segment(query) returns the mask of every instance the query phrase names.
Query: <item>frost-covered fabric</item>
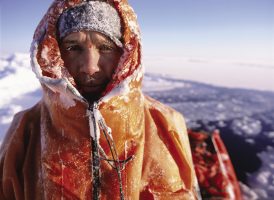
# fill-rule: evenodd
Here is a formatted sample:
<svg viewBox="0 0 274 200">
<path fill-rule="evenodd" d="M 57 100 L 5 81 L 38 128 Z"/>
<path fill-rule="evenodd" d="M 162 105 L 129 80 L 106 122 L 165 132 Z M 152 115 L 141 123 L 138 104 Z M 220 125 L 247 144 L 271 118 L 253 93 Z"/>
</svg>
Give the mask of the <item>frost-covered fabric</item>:
<svg viewBox="0 0 274 200">
<path fill-rule="evenodd" d="M 93 125 L 90 120 L 91 113 L 87 102 L 76 89 L 74 81 L 68 72 L 61 57 L 57 39 L 58 20 L 63 11 L 81 4 L 83 0 L 55 0 L 38 26 L 34 35 L 31 51 L 32 68 L 43 88 L 43 96 L 40 102 L 31 109 L 21 112 L 16 115 L 1 147 L 0 156 L 0 199 L 92 199 L 92 186 L 93 180 L 92 169 L 91 126 L 104 120 L 107 130 L 111 131 L 113 140 L 115 144 L 118 160 L 133 159 L 126 163 L 121 173 L 121 177 L 125 199 L 143 200 L 158 199 L 183 199 L 188 200 L 197 198 L 195 188 L 197 184 L 184 120 L 179 113 L 155 100 L 143 95 L 141 88 L 143 74 L 139 28 L 133 11 L 126 0 L 108 0 L 119 13 L 123 27 L 123 54 L 110 82 L 98 104 L 98 108 Z M 99 143 L 100 147 L 101 193 L 101 200 L 120 200 L 119 180 L 115 169 L 110 165 L 111 151 L 101 129 Z"/>
<path fill-rule="evenodd" d="M 108 36 L 110 38 L 115 42 L 117 46 L 122 47 L 121 38 L 122 38 L 120 18 L 116 10 L 109 4 L 105 2 L 97 1 L 90 1 L 70 9 L 64 12 L 60 17 L 58 24 L 59 38 L 63 38 L 67 35 L 72 32 L 77 32 L 81 30 L 96 31 Z"/>
</svg>

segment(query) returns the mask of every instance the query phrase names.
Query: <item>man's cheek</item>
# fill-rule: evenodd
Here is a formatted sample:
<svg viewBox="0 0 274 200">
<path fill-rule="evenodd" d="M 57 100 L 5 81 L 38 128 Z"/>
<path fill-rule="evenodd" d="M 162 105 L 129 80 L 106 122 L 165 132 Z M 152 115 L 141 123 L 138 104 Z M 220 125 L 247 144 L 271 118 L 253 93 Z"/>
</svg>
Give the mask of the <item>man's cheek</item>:
<svg viewBox="0 0 274 200">
<path fill-rule="evenodd" d="M 78 70 L 77 66 L 72 63 L 65 63 L 65 67 L 68 69 L 69 73 L 73 76 L 77 76 L 78 72 Z"/>
</svg>

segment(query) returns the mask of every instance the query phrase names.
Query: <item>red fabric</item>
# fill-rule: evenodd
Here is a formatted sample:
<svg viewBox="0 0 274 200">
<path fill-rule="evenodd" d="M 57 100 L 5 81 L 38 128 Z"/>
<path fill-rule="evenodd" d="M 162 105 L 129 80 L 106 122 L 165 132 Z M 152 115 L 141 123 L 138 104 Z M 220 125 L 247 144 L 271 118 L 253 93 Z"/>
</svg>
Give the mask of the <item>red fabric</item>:
<svg viewBox="0 0 274 200">
<path fill-rule="evenodd" d="M 240 200 L 242 199 L 239 184 L 227 151 L 217 130 L 210 135 L 204 132 L 197 132 L 190 130 L 188 130 L 191 145 L 193 160 L 197 177 L 201 192 L 203 198 L 208 199 L 235 199 Z"/>
</svg>

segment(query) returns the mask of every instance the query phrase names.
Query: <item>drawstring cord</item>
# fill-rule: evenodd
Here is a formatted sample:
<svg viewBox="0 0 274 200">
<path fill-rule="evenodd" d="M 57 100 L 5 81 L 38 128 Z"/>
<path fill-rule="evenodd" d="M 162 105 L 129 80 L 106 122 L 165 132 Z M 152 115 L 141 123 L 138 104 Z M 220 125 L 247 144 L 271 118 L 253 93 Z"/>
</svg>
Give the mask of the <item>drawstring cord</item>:
<svg viewBox="0 0 274 200">
<path fill-rule="evenodd" d="M 92 157 L 92 165 L 93 185 L 93 200 L 99 200 L 100 198 L 101 183 L 100 182 L 100 163 L 99 144 L 99 139 L 100 135 L 98 124 L 97 126 L 96 119 L 94 114 L 94 110 L 96 110 L 96 105 L 95 103 L 92 107 L 90 104 L 88 109 L 91 113 L 89 115 L 90 131 L 92 147 L 92 153 L 91 151 Z"/>
<path fill-rule="evenodd" d="M 118 155 L 114 141 L 112 136 L 112 132 L 110 128 L 106 125 L 105 121 L 100 112 L 98 108 L 98 104 L 94 102 L 93 106 L 89 106 L 89 111 L 90 109 L 92 117 L 91 115 L 93 126 L 90 126 L 90 129 L 94 128 L 94 132 L 93 133 L 91 129 L 92 145 L 92 150 L 93 160 L 92 164 L 93 176 L 93 195 L 97 195 L 92 197 L 95 200 L 99 200 L 100 198 L 100 160 L 104 160 L 105 161 L 117 172 L 119 184 L 120 200 L 124 200 L 124 196 L 122 178 L 122 170 L 126 169 L 125 168 L 125 165 L 135 157 L 131 156 L 129 157 L 124 160 L 120 160 Z M 108 144 L 111 154 L 112 159 L 109 159 L 103 149 L 100 145 L 99 143 L 100 133 L 99 127 L 100 127 Z"/>
</svg>

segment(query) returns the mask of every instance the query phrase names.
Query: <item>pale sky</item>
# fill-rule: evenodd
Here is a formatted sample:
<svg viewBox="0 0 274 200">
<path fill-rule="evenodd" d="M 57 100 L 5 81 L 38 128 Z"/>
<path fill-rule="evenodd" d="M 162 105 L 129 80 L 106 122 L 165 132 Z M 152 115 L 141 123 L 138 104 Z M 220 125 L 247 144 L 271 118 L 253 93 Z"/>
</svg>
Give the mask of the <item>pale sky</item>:
<svg viewBox="0 0 274 200">
<path fill-rule="evenodd" d="M 128 0 L 138 15 L 138 19 L 141 27 L 144 53 L 144 60 L 146 64 L 147 71 L 152 71 L 163 72 L 167 71 L 165 66 L 172 67 L 174 74 L 180 74 L 182 78 L 193 79 L 192 77 L 182 75 L 187 74 L 184 70 L 189 61 L 193 64 L 206 67 L 206 62 L 209 66 L 211 62 L 218 63 L 219 67 L 217 71 L 223 66 L 219 62 L 233 63 L 241 64 L 241 66 L 261 66 L 265 68 L 274 68 L 274 0 L 165 0 Z M 48 0 L 1 0 L 0 5 L 0 35 L 1 39 L 0 44 L 0 53 L 28 52 L 31 42 L 33 33 L 37 25 L 52 1 Z M 159 58 L 164 58 L 165 62 L 159 63 Z M 269 72 L 274 76 L 274 69 Z M 200 79 L 201 75 L 194 79 Z M 261 80 L 265 79 L 263 74 Z M 207 72 L 202 75 L 206 76 Z"/>
</svg>

